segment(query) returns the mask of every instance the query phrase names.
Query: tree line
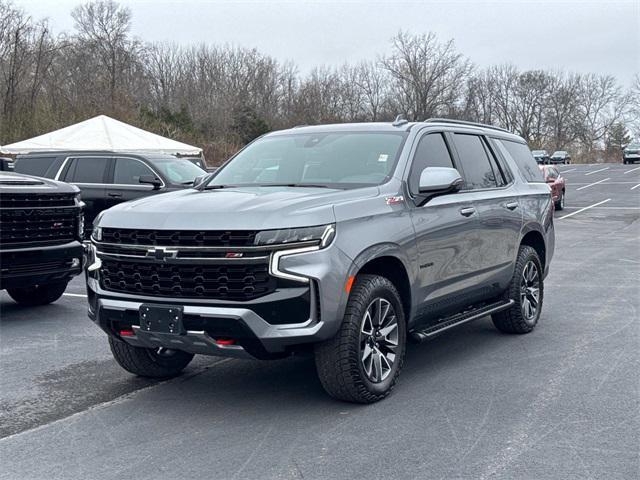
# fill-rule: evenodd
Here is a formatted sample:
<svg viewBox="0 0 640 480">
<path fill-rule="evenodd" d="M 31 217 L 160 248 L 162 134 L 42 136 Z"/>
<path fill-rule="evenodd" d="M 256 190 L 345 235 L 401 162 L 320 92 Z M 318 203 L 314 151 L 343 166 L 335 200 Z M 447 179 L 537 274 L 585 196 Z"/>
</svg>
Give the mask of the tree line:
<svg viewBox="0 0 640 480">
<path fill-rule="evenodd" d="M 615 77 L 600 73 L 586 74 L 545 70 L 522 70 L 510 64 L 480 68 L 456 49 L 453 40 L 441 41 L 434 33 L 418 34 L 399 32 L 390 42 L 389 51 L 375 59 L 332 67 L 318 67 L 303 75 L 293 62 L 282 62 L 255 49 L 229 45 L 182 45 L 145 42 L 131 35 L 131 10 L 111 0 L 99 0 L 79 5 L 70 12 L 74 22 L 74 31 L 54 33 L 46 19 L 34 19 L 12 3 L 0 1 L 0 144 L 6 144 L 66 126 L 102 113 L 157 133 L 203 147 L 208 162 L 213 165 L 221 162 L 247 142 L 267 131 L 303 124 L 361 121 L 389 121 L 403 113 L 410 121 L 442 116 L 498 125 L 522 136 L 533 148 L 570 150 L 574 158 L 589 161 L 616 156 L 632 136 L 640 137 L 640 77 L 636 75 L 633 86 L 625 89 Z"/>
</svg>

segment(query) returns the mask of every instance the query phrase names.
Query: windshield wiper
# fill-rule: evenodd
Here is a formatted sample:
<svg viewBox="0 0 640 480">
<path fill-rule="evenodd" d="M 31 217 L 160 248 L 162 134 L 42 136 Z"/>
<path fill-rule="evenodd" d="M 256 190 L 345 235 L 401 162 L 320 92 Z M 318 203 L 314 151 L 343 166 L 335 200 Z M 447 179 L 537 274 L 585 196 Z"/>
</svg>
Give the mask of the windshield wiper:
<svg viewBox="0 0 640 480">
<path fill-rule="evenodd" d="M 236 188 L 238 186 L 233 185 L 217 184 L 210 185 L 205 185 L 207 186 L 203 188 L 206 190 L 213 189 L 215 189 Z"/>
<path fill-rule="evenodd" d="M 331 187 L 327 185 L 321 184 L 299 183 L 289 183 L 273 184 L 260 184 L 255 186 L 262 187 L 295 187 L 295 188 L 299 187 L 304 188 L 304 187 L 311 188 L 322 188 L 333 189 L 336 187 Z"/>
</svg>

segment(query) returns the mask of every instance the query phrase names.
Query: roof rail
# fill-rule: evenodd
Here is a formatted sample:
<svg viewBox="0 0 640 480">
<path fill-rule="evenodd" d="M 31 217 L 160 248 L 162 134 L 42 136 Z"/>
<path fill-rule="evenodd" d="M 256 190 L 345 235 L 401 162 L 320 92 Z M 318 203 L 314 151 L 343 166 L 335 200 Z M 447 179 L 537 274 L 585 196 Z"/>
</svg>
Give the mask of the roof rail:
<svg viewBox="0 0 640 480">
<path fill-rule="evenodd" d="M 408 123 L 408 121 L 403 114 L 398 114 L 395 119 L 392 123 L 392 126 L 400 126 L 404 125 Z"/>
<path fill-rule="evenodd" d="M 511 133 L 506 129 L 499 127 L 491 125 L 481 123 L 459 120 L 455 119 L 439 118 L 430 118 L 423 121 L 426 123 L 448 123 L 487 128 L 504 132 Z"/>
<path fill-rule="evenodd" d="M 293 128 L 291 129 L 301 128 L 309 126 L 308 124 L 298 124 L 300 125 L 296 125 L 290 128 Z"/>
</svg>

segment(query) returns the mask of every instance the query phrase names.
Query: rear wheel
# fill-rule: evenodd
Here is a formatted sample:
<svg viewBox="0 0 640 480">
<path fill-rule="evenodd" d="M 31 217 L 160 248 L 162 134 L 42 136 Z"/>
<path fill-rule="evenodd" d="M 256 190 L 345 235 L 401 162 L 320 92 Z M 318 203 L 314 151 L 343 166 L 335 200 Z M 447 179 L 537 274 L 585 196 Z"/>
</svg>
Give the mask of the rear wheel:
<svg viewBox="0 0 640 480">
<path fill-rule="evenodd" d="M 393 389 L 403 364 L 406 344 L 406 327 L 404 314 L 399 295 L 394 285 L 384 277 L 366 274 L 358 276 L 351 292 L 342 324 L 337 334 L 332 338 L 316 346 L 315 357 L 317 371 L 324 389 L 333 397 L 341 400 L 359 403 L 373 403 L 386 397 Z"/>
<path fill-rule="evenodd" d="M 539 319 L 543 302 L 543 283 L 542 274 L 543 270 L 537 252 L 530 246 L 524 245 L 520 247 L 515 269 L 509 289 L 506 294 L 508 299 L 514 300 L 514 305 L 509 309 L 492 315 L 493 323 L 498 330 L 507 333 L 523 334 L 531 332 L 535 327 Z"/>
<path fill-rule="evenodd" d="M 131 373 L 139 376 L 153 378 L 170 378 L 179 375 L 182 371 L 193 359 L 194 355 L 189 353 L 178 350 L 163 348 L 152 349 L 132 346 L 122 341 L 110 337 L 109 340 L 110 349 L 115 359 L 120 366 Z"/>
<path fill-rule="evenodd" d="M 561 193 L 560 198 L 555 203 L 555 209 L 558 211 L 560 211 L 564 209 L 565 205 L 565 193 L 564 189 Z"/>
<path fill-rule="evenodd" d="M 15 302 L 21 305 L 28 306 L 37 306 L 51 303 L 59 299 L 66 289 L 68 282 L 63 280 L 62 282 L 58 282 L 32 286 L 33 287 L 7 289 L 7 292 Z"/>
</svg>

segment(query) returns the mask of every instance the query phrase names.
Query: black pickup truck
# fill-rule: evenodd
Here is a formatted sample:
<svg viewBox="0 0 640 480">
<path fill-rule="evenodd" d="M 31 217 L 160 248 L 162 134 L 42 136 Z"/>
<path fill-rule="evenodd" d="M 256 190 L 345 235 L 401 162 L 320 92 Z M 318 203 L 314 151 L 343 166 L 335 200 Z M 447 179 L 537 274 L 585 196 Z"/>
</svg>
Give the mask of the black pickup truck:
<svg viewBox="0 0 640 480">
<path fill-rule="evenodd" d="M 6 289 L 9 295 L 19 304 L 32 306 L 48 304 L 58 299 L 63 294 L 70 279 L 81 272 L 83 260 L 83 248 L 81 242 L 83 204 L 80 200 L 78 187 L 42 178 L 0 171 L 0 289 Z"/>
</svg>

